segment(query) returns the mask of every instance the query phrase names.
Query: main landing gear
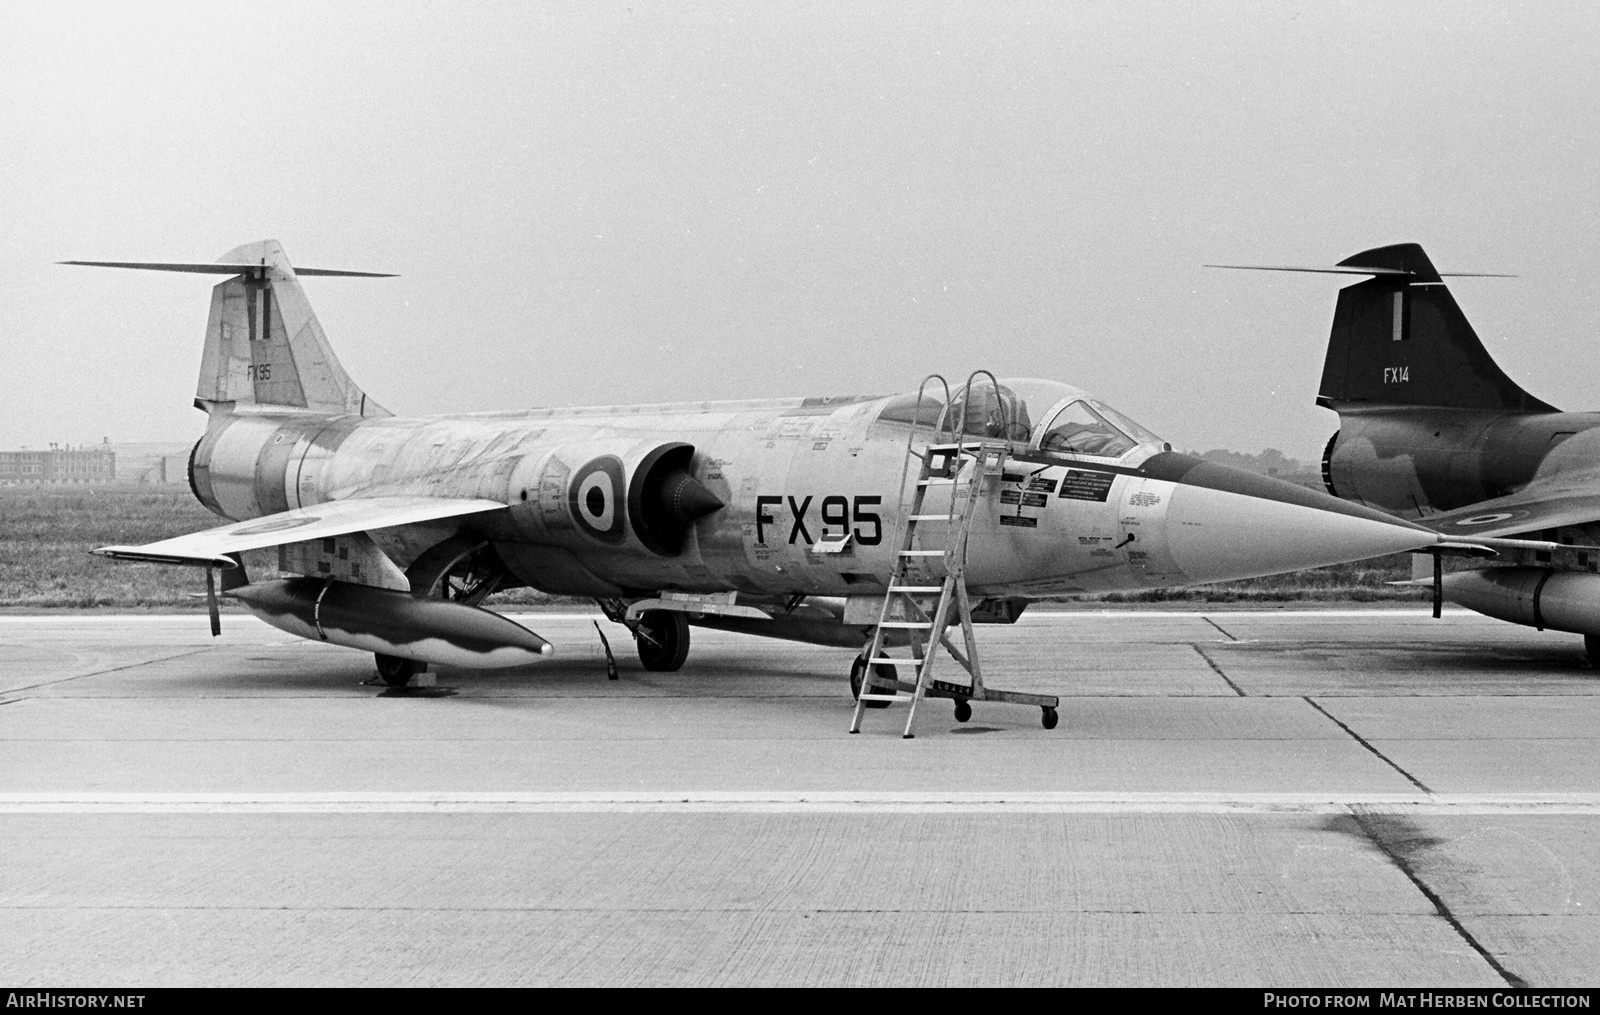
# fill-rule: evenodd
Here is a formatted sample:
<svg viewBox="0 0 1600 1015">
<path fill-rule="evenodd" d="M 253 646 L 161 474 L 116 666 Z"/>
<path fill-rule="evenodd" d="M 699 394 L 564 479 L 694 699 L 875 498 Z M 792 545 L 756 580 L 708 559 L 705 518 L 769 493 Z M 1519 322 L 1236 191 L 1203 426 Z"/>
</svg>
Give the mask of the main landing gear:
<svg viewBox="0 0 1600 1015">
<path fill-rule="evenodd" d="M 422 598 L 436 598 L 476 607 L 506 583 L 511 575 L 492 547 L 483 541 L 463 535 L 448 539 L 428 549 L 413 562 L 406 573 L 413 595 Z M 408 687 L 416 676 L 427 671 L 428 663 L 374 652 L 378 678 L 390 688 Z"/>
<path fill-rule="evenodd" d="M 426 665 L 415 660 L 376 653 L 374 655 L 379 678 L 389 687 L 403 687 L 409 684 L 413 676 L 421 672 Z"/>
</svg>

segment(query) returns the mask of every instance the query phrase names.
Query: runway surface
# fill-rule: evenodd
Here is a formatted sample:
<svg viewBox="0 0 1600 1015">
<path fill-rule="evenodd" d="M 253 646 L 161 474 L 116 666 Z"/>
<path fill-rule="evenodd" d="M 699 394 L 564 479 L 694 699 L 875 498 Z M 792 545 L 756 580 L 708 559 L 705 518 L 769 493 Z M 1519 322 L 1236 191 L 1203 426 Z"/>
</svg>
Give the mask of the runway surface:
<svg viewBox="0 0 1600 1015">
<path fill-rule="evenodd" d="M 16 985 L 920 985 L 1591 986 L 1600 981 L 1600 688 L 1576 636 L 1534 632 L 1463 613 L 1387 610 L 1029 612 L 1017 626 L 979 629 L 989 684 L 1062 695 L 1060 727 L 1042 730 L 1037 708 L 976 703 L 970 723 L 956 724 L 947 701 L 925 703 L 915 740 L 901 740 L 904 708 L 869 712 L 861 735 L 849 736 L 848 652 L 700 631 L 680 674 L 643 672 L 622 629 L 604 623 L 623 673 L 609 682 L 592 619 L 573 613 L 518 618 L 556 643 L 557 655 L 538 668 L 489 674 L 441 672 L 438 696 L 395 695 L 373 685 L 370 656 L 295 640 L 248 618 L 225 616 L 223 638 L 211 639 L 203 616 L 0 616 L 0 981 Z"/>
</svg>

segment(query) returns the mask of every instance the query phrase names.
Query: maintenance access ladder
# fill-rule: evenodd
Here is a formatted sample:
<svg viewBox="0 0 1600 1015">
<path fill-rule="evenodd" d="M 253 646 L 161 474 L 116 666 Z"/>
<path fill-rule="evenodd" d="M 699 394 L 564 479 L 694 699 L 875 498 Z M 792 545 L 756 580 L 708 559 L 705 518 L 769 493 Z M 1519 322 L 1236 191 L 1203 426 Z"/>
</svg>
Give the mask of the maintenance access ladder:
<svg viewBox="0 0 1600 1015">
<path fill-rule="evenodd" d="M 995 387 L 996 405 L 1000 404 L 998 383 L 988 371 L 978 371 L 968 379 L 953 443 L 930 443 L 918 454 L 913 450 L 917 428 L 914 422 L 907 449 L 908 458 L 920 457 L 920 467 L 880 614 L 864 659 L 865 667 L 849 733 L 859 732 L 866 707 L 910 703 L 903 739 L 912 739 L 918 705 L 925 696 L 954 699 L 956 720 L 963 723 L 971 717 L 970 701 L 993 701 L 1038 706 L 1042 711 L 1042 725 L 1049 730 L 1058 724 L 1058 697 L 988 688 L 983 684 L 972 620 L 972 606 L 965 580 L 968 541 L 977 505 L 984 492 L 999 485 L 1009 445 L 1003 440 L 967 440 L 964 432 L 973 381 L 984 375 Z M 938 680 L 932 676 L 938 645 L 942 645 L 968 674 L 968 683 Z M 943 548 L 917 547 L 917 531 L 922 522 L 946 523 L 946 536 Z M 890 632 L 904 632 L 912 650 L 910 660 L 888 656 L 885 650 Z M 926 511 L 928 491 L 940 487 L 950 487 L 950 504 L 946 513 Z M 930 375 L 919 389 L 919 404 L 929 382 L 937 380 L 947 394 L 935 430 L 942 433 L 950 409 L 949 389 L 942 376 Z M 878 676 L 879 667 L 916 666 L 915 680 L 911 682 Z M 922 563 L 938 558 L 945 573 L 940 585 L 929 584 Z M 960 625 L 964 652 L 949 637 L 952 611 Z M 934 594 L 938 596 L 931 612 L 922 605 Z M 909 700 L 897 692 L 910 691 Z"/>
</svg>

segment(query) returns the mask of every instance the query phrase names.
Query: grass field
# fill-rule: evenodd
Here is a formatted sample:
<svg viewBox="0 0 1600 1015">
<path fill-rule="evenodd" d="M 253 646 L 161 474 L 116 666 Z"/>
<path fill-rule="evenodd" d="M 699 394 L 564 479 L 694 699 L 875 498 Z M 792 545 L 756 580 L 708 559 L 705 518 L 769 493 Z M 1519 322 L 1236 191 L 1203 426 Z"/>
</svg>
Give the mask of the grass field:
<svg viewBox="0 0 1600 1015">
<path fill-rule="evenodd" d="M 111 544 L 141 544 L 212 526 L 220 521 L 196 501 L 185 486 L 107 485 L 103 486 L 0 487 L 0 605 L 15 607 L 203 607 L 203 602 L 191 600 L 188 593 L 204 591 L 204 573 L 197 569 L 117 562 L 88 554 L 91 548 Z"/>
<path fill-rule="evenodd" d="M 110 561 L 87 552 L 102 545 L 145 543 L 218 525 L 220 521 L 196 501 L 184 486 L 108 486 L 0 487 L 0 607 L 44 609 L 110 607 L 123 608 L 204 609 L 204 602 L 192 594 L 204 591 L 204 575 L 200 569 Z M 1427 590 L 1385 586 L 1385 582 L 1410 577 L 1410 555 L 1402 555 L 1254 580 L 1191 588 L 1076 598 L 1113 602 L 1246 602 L 1426 600 Z M 495 597 L 490 603 L 523 604 L 550 602 L 552 598 L 523 589 Z M 252 572 L 275 567 L 275 553 L 260 551 L 246 558 Z"/>
</svg>

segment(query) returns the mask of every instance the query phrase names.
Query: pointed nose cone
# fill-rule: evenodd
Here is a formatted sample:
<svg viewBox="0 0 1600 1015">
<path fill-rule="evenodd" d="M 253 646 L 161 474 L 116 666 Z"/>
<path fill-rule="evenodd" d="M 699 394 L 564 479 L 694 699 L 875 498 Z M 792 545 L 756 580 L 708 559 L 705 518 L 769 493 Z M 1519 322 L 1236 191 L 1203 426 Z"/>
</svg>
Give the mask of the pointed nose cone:
<svg viewBox="0 0 1600 1015">
<path fill-rule="evenodd" d="M 1440 537 L 1423 527 L 1303 487 L 1184 455 L 1168 453 L 1148 460 L 1141 473 L 1174 483 L 1166 509 L 1164 531 L 1167 551 L 1173 564 L 1193 583 L 1241 579 L 1353 561 L 1433 545 Z"/>
</svg>

